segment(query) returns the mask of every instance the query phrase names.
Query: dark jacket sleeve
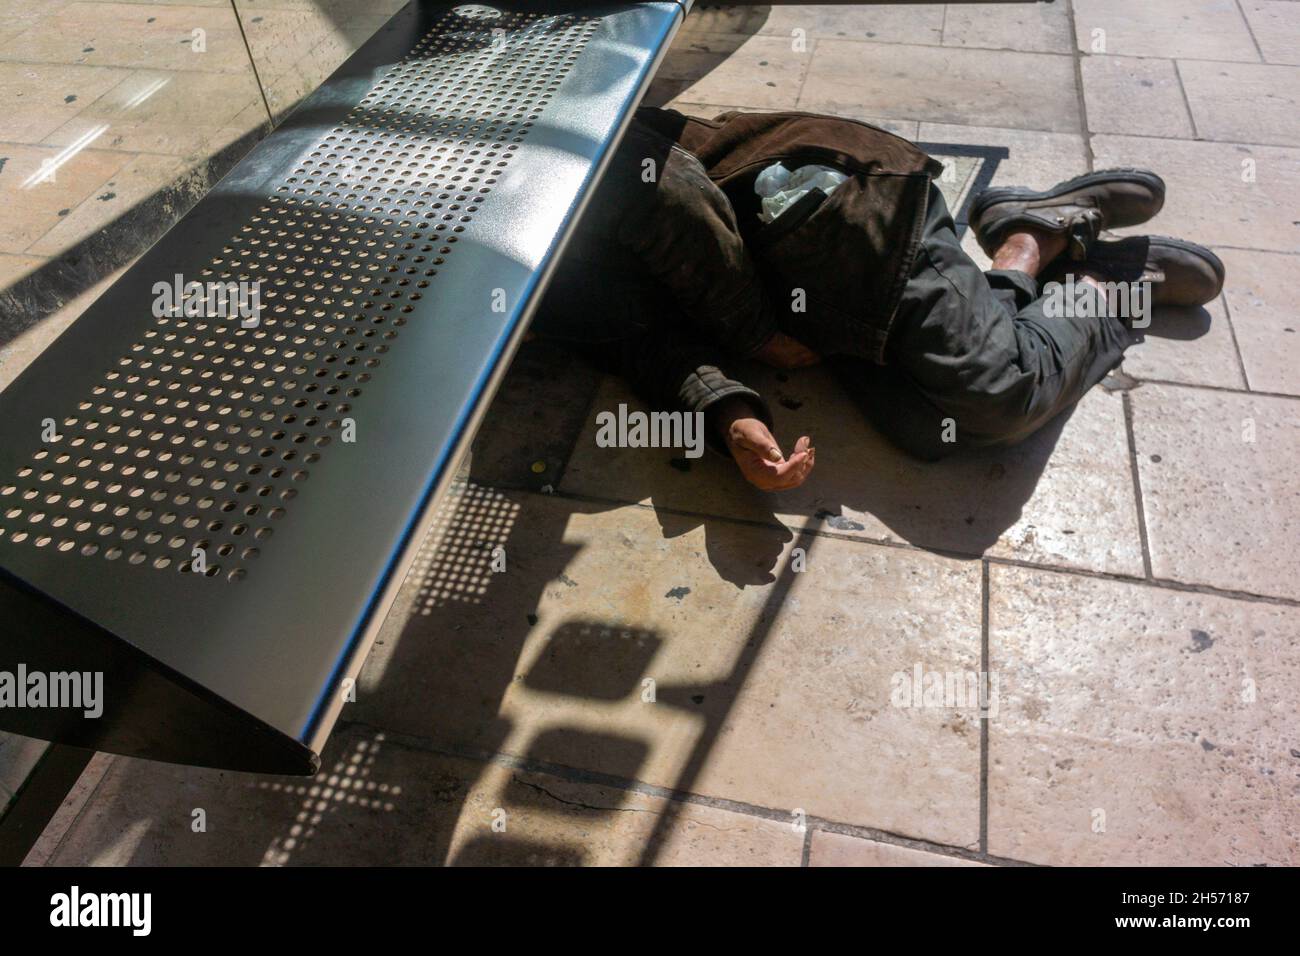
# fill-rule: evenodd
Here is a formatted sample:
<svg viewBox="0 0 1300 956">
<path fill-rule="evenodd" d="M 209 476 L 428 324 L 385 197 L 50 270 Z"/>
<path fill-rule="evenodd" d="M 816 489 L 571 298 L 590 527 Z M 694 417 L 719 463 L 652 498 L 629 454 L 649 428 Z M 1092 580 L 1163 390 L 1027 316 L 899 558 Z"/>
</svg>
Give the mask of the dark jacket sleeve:
<svg viewBox="0 0 1300 956">
<path fill-rule="evenodd" d="M 720 367 L 718 349 L 697 340 L 687 331 L 673 324 L 661 323 L 648 329 L 640 335 L 617 344 L 619 372 L 652 409 L 678 410 L 690 413 L 703 413 L 726 397 L 743 397 L 767 426 L 774 427 L 769 406 L 756 390 L 731 377 Z M 706 428 L 708 446 L 723 454 L 729 454 L 727 448 Z"/>
<path fill-rule="evenodd" d="M 591 223 L 583 225 L 587 235 L 607 237 L 633 257 L 645 275 L 662 285 L 672 296 L 680 313 L 700 339 L 735 355 L 748 356 L 762 348 L 777 330 L 774 311 L 754 262 L 743 242 L 730 201 L 708 176 L 698 159 L 649 129 L 634 123 L 616 154 L 587 215 Z"/>
</svg>

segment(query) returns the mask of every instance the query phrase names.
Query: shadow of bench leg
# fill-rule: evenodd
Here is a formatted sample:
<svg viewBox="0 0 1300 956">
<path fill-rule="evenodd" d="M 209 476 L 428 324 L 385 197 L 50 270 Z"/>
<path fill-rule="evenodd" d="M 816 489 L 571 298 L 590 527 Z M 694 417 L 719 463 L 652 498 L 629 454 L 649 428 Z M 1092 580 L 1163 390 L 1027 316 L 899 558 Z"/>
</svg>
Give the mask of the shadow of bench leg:
<svg viewBox="0 0 1300 956">
<path fill-rule="evenodd" d="M 0 866 L 19 866 L 52 818 L 94 754 L 92 750 L 56 745 L 49 748 L 32 770 L 0 821 Z"/>
</svg>

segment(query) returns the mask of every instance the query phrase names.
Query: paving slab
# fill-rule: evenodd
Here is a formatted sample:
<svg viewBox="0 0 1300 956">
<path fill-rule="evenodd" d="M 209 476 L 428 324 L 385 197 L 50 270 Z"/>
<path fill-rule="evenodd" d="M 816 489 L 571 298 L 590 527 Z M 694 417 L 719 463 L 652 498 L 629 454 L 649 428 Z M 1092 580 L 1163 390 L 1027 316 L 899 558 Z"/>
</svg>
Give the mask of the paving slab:
<svg viewBox="0 0 1300 956">
<path fill-rule="evenodd" d="M 186 0 L 182 3 L 173 3 L 168 0 L 76 0 L 76 2 L 105 5 L 109 4 L 116 5 L 154 6 L 165 5 L 173 6 L 177 5 L 203 7 L 228 6 L 232 0 Z M 61 0 L 66 4 L 75 0 Z M 286 0 L 274 0 L 278 3 L 286 2 Z"/>
<path fill-rule="evenodd" d="M 1089 56 L 1081 59 L 1081 73 L 1090 131 L 1192 139 L 1195 135 L 1175 61 L 1165 59 L 1110 56 Z"/>
<path fill-rule="evenodd" d="M 1126 352 L 1122 366 L 1124 373 L 1138 379 L 1167 381 L 1242 390 L 1246 385 L 1233 336 L 1233 326 L 1220 297 L 1203 307 L 1163 307 L 1153 310 L 1150 327 L 1140 332 L 1141 341 Z"/>
<path fill-rule="evenodd" d="M 306 95 L 313 91 L 367 39 L 391 18 L 391 13 L 352 0 L 323 8 L 305 3 L 291 6 L 248 5 L 241 11 L 245 34 L 269 104 L 277 121 Z"/>
<path fill-rule="evenodd" d="M 943 44 L 947 46 L 974 47 L 1032 52 L 1070 53 L 1074 50 L 1068 5 L 1062 3 L 948 5 L 943 30 Z"/>
<path fill-rule="evenodd" d="M 0 189 L 6 214 L 0 222 L 0 252 L 23 253 L 81 202 L 90 196 L 132 159 L 132 154 L 89 148 L 77 151 L 69 148 L 0 143 Z"/>
<path fill-rule="evenodd" d="M 800 866 L 804 836 L 792 821 L 757 817 L 695 803 L 675 802 L 651 795 L 490 765 L 466 802 L 448 852 L 450 865 L 552 865 L 568 863 L 596 866 L 658 865 L 663 866 Z"/>
<path fill-rule="evenodd" d="M 973 231 L 967 229 L 961 239 L 962 250 L 985 272 L 991 268 L 991 258 L 983 252 Z"/>
<path fill-rule="evenodd" d="M 660 103 L 675 99 L 704 103 L 731 103 L 743 108 L 764 109 L 791 109 L 795 107 L 813 47 L 795 51 L 789 39 L 766 36 L 746 36 L 734 34 L 709 34 L 695 32 L 675 43 L 658 70 L 652 83 L 647 102 Z"/>
<path fill-rule="evenodd" d="M 1161 385 L 1146 385 L 1132 391 L 1133 428 L 1153 573 L 1157 577 L 1185 583 L 1295 599 L 1300 597 L 1300 571 L 1294 543 L 1300 539 L 1300 488 L 1294 479 L 1300 463 L 1300 403 L 1293 399 Z"/>
<path fill-rule="evenodd" d="M 889 118 L 1065 132 L 1080 130 L 1073 57 L 1062 55 L 952 48 L 902 44 L 871 44 L 828 39 L 817 41 L 798 103 L 799 109 L 836 114 L 846 107 Z"/>
<path fill-rule="evenodd" d="M 193 157 L 207 156 L 226 144 L 217 142 L 223 129 L 239 128 L 241 136 L 267 120 L 258 85 L 251 72 L 224 74 L 138 70 L 124 73 L 118 85 L 44 137 L 43 142 L 60 146 L 71 145 L 92 129 L 106 124 L 109 128 L 95 140 L 97 148 Z"/>
<path fill-rule="evenodd" d="M 845 39 L 878 43 L 937 44 L 941 42 L 944 22 L 944 3 L 883 6 L 821 5 L 795 6 L 773 5 L 757 32 L 766 35 L 777 35 L 790 38 L 800 35 L 807 39 Z M 864 48 L 864 68 L 869 66 L 875 48 Z"/>
<path fill-rule="evenodd" d="M 677 110 L 687 115 L 711 119 L 725 112 L 737 110 L 744 110 L 748 112 L 764 112 L 766 111 L 736 106 L 698 103 L 679 98 L 660 102 L 647 96 L 646 105 L 654 105 Z M 866 115 L 856 115 L 852 110 L 839 113 L 841 117 L 867 122 L 913 141 L 918 139 L 919 122 L 914 121 L 885 119 Z"/>
<path fill-rule="evenodd" d="M 1300 8 L 1291 0 L 1241 0 L 1241 5 L 1256 41 L 1266 62 L 1296 65 L 1300 63 Z"/>
<path fill-rule="evenodd" d="M 1300 320 L 1295 305 L 1300 301 L 1300 257 L 1253 251 L 1224 250 L 1220 253 L 1227 270 L 1225 293 L 1247 378 L 1253 390 L 1300 395 Z"/>
<path fill-rule="evenodd" d="M 1300 67 L 1262 64 L 1212 63 L 1189 61 L 1180 63 L 1179 70 L 1199 138 L 1216 140 L 1292 146 L 1300 145 Z"/>
<path fill-rule="evenodd" d="M 1260 57 L 1249 29 L 1235 0 L 1142 0 L 1141 4 L 1127 0 L 1073 0 L 1078 48 L 1085 52 L 1114 55 L 1258 62 Z"/>
<path fill-rule="evenodd" d="M 487 412 L 473 444 L 471 474 L 475 482 L 499 488 L 525 488 L 536 491 L 559 482 L 574 444 L 585 427 L 587 408 L 602 377 L 599 372 L 556 343 L 538 340 L 522 345 Z"/>
<path fill-rule="evenodd" d="M 31 254 L 55 256 L 103 230 L 114 221 L 165 187 L 173 184 L 189 171 L 185 161 L 174 157 L 145 154 L 133 156 L 102 185 L 67 214 L 56 219 L 54 227 L 27 249 Z"/>
<path fill-rule="evenodd" d="M 990 576 L 990 670 L 998 678 L 999 710 L 989 726 L 989 853 L 1049 865 L 1294 865 L 1300 861 L 1300 801 L 1296 800 L 1294 688 L 1300 677 L 1300 650 L 1293 639 L 1300 622 L 1300 609 L 1038 570 L 993 566 Z"/>
<path fill-rule="evenodd" d="M 54 13 L 70 0 L 7 0 L 5 7 L 5 17 L 0 22 L 0 46 L 15 37 L 19 36 L 39 25 L 44 18 Z"/>
<path fill-rule="evenodd" d="M 338 34 L 337 19 L 339 14 L 312 6 L 288 7 L 246 6 L 241 17 L 249 48 L 258 67 L 259 76 L 268 77 L 282 72 L 308 55 L 324 41 Z M 333 71 L 331 66 L 325 75 Z"/>
<path fill-rule="evenodd" d="M 6 112 L 0 127 L 0 139 L 8 142 L 35 143 L 83 111 L 129 75 L 129 71 L 117 68 L 78 65 L 0 62 L 0 97 L 6 105 Z"/>
<path fill-rule="evenodd" d="M 1155 223 L 1119 231 L 1127 233 L 1154 232 L 1193 240 L 1212 247 L 1225 246 L 1300 253 L 1300 222 L 1294 214 L 1294 198 L 1300 190 L 1300 150 L 1279 147 L 1106 135 L 1093 136 L 1097 168 L 1128 165 L 1146 166 L 1159 172 L 1168 184 L 1167 202 Z"/>
<path fill-rule="evenodd" d="M 941 162 L 944 168 L 937 181 L 937 185 L 948 209 L 956 217 L 960 217 L 967 199 L 980 185 L 980 175 L 987 161 L 986 157 L 963 155 L 959 148 L 947 150 L 943 144 L 925 144 L 930 155 Z"/>
<path fill-rule="evenodd" d="M 1120 397 L 1095 388 L 1067 419 L 1063 417 L 1018 447 L 955 456 L 940 463 L 924 463 L 908 457 L 886 441 L 852 405 L 838 382 L 820 367 L 786 374 L 748 366 L 740 377 L 767 397 L 775 417 L 775 437 L 789 445 L 800 435 L 811 435 L 818 453 L 816 471 L 800 489 L 767 495 L 746 484 L 731 460 L 710 452 L 684 469 L 670 466 L 675 453 L 668 450 L 600 448 L 595 444 L 596 411 L 643 407 L 620 382 L 608 379 L 593 402 L 585 434 L 574 449 L 561 489 L 608 500 L 646 502 L 653 506 L 803 529 L 822 529 L 838 534 L 971 555 L 990 554 L 1043 563 L 1121 573 L 1142 573 L 1141 550 Z"/>
<path fill-rule="evenodd" d="M 751 6 L 704 6 L 696 4 L 685 18 L 674 39 L 674 45 L 685 43 L 688 34 L 701 33 L 726 33 L 750 35 L 757 33 L 771 13 L 771 8 Z"/>
<path fill-rule="evenodd" d="M 661 865 L 799 865 L 803 837 L 783 823 L 705 806 L 672 803 L 664 798 L 429 752 L 386 739 L 383 732 L 344 727 L 330 742 L 321 770 L 313 779 L 237 774 L 117 758 L 51 855 L 54 865 L 577 865 L 629 865 L 645 857 Z M 199 810 L 204 830 L 195 830 Z"/>
<path fill-rule="evenodd" d="M 809 860 L 809 866 L 840 867 L 904 867 L 981 866 L 985 864 L 958 857 L 929 852 L 910 847 L 871 840 L 824 830 L 813 830 Z"/>
<path fill-rule="evenodd" d="M 112 150 L 76 151 L 80 143 L 60 150 L 51 146 L 34 156 L 24 157 L 29 176 L 15 179 L 10 185 L 27 220 L 12 224 L 24 227 L 20 239 L 35 235 L 52 257 L 0 291 L 0 340 L 6 341 L 53 313 L 151 245 L 219 180 L 265 131 L 264 127 L 240 134 L 227 130 L 231 140 L 215 153 L 181 158 L 165 155 Z M 84 178 L 86 163 L 93 165 L 98 155 L 100 165 L 113 158 L 101 180 Z M 41 161 L 48 161 L 54 167 L 54 183 L 43 182 Z M 75 172 L 75 189 L 60 191 L 68 170 Z M 5 189 L 3 172 L 0 168 L 0 190 Z M 84 191 L 88 183 L 96 183 L 94 190 Z M 98 143 L 89 137 L 81 142 Z"/>
<path fill-rule="evenodd" d="M 872 827 L 948 845 L 971 846 L 978 842 L 978 716 L 975 708 L 894 706 L 894 680 L 916 668 L 974 674 L 980 665 L 980 564 L 844 540 L 796 538 L 789 530 L 690 517 L 638 507 L 609 507 L 548 496 L 505 494 L 471 486 L 441 545 L 417 565 L 358 682 L 358 701 L 345 709 L 345 718 L 479 752 L 498 752 L 771 809 Z M 491 555 L 500 547 L 507 571 L 491 573 Z"/>
<path fill-rule="evenodd" d="M 93 66 L 131 67 L 206 72 L 243 72 L 251 68 L 233 11 L 228 5 L 203 6 L 162 3 L 145 4 L 77 1 L 63 6 L 34 24 L 30 29 L 0 45 L 0 60 L 40 63 L 81 64 Z"/>
<path fill-rule="evenodd" d="M 924 122 L 920 124 L 919 135 L 922 142 L 1004 147 L 1009 155 L 998 160 L 990 186 L 1015 185 L 1044 189 L 1088 170 L 1086 144 L 1082 135 L 971 125 Z"/>
</svg>

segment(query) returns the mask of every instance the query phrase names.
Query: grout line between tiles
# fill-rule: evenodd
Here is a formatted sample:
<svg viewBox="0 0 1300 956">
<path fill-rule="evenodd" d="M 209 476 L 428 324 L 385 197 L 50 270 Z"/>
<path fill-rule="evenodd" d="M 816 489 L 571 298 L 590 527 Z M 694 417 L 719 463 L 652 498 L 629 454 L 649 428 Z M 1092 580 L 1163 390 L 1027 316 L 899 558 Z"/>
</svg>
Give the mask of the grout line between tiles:
<svg viewBox="0 0 1300 956">
<path fill-rule="evenodd" d="M 1235 324 L 1227 294 L 1223 293 L 1221 297 L 1224 313 L 1242 380 L 1246 392 L 1253 392 L 1250 383 L 1248 374 L 1235 329 Z"/>
<path fill-rule="evenodd" d="M 650 784 L 639 780 L 503 752 L 441 743 L 423 736 L 387 730 L 362 721 L 352 720 L 342 717 L 337 724 L 368 733 L 382 734 L 385 743 L 416 751 L 483 763 L 490 763 L 525 772 L 544 774 L 573 783 L 612 788 L 674 802 L 702 806 L 788 825 L 791 821 L 791 811 Z M 809 814 L 806 819 L 805 840 L 810 843 L 812 830 L 820 830 L 958 859 L 992 864 L 1025 866 L 1036 865 L 1012 858 L 998 857 L 965 847 L 941 843 L 867 826 L 828 819 Z"/>
<path fill-rule="evenodd" d="M 1223 250 L 1261 253 L 1271 255 L 1279 255 L 1296 257 L 1300 257 L 1300 249 L 1284 250 L 1256 247 L 1249 247 L 1226 244 L 1216 243 L 1214 248 Z"/>
<path fill-rule="evenodd" d="M 1077 23 L 1074 15 L 1073 0 L 1066 0 L 1066 14 L 1069 24 L 1072 46 L 1072 57 L 1074 68 L 1074 79 L 1078 112 L 1079 126 L 1084 143 L 1087 171 L 1092 172 L 1096 167 L 1096 159 L 1088 116 L 1082 67 L 1082 53 L 1078 46 Z"/>
<path fill-rule="evenodd" d="M 1194 141 L 1202 141 L 1195 117 L 1181 72 L 1178 60 L 1173 58 L 1172 63 L 1183 103 L 1192 131 Z"/>
<path fill-rule="evenodd" d="M 1246 142 L 1239 140 L 1213 139 L 1192 139 L 1185 136 L 1172 136 L 1149 133 L 1094 131 L 1093 135 L 1164 142 L 1185 143 L 1190 145 L 1231 146 L 1245 147 L 1251 149 L 1275 149 L 1296 152 L 1300 147 L 1300 142 L 1287 144 L 1254 142 Z"/>
<path fill-rule="evenodd" d="M 1132 484 L 1145 578 L 1151 581 L 1153 574 L 1148 533 L 1137 452 L 1134 422 L 1134 411 L 1130 395 L 1127 391 L 1122 394 L 1122 401 Z"/>
<path fill-rule="evenodd" d="M 1248 34 L 1251 38 L 1260 62 L 1266 64 L 1267 62 L 1257 38 L 1253 27 L 1241 4 L 1241 0 L 1236 0 L 1236 7 L 1246 29 Z"/>
<path fill-rule="evenodd" d="M 1147 384 L 1188 389 L 1197 389 L 1205 391 L 1243 396 L 1272 398 L 1293 401 L 1300 400 L 1300 395 L 1278 392 L 1238 388 L 1200 383 L 1193 383 L 1155 378 L 1141 378 L 1136 380 L 1143 384 Z"/>
<path fill-rule="evenodd" d="M 984 560 L 993 565 L 1014 567 L 1152 587 L 1160 589 L 1287 607 L 1300 607 L 1300 599 L 1223 588 L 1211 585 L 1182 582 L 1165 578 L 1140 576 L 1110 571 L 1100 571 L 1072 566 L 1048 564 L 1013 558 L 978 554 L 934 547 L 924 547 L 905 542 L 869 538 L 812 527 L 797 526 L 732 516 L 727 516 L 582 493 L 557 490 L 546 494 L 526 488 L 485 485 L 507 493 L 537 497 L 552 497 L 575 502 L 636 508 L 668 514 L 708 519 L 733 524 L 767 529 L 778 527 L 815 537 L 830 538 L 864 545 L 938 556 L 959 560 Z"/>
<path fill-rule="evenodd" d="M 807 83 L 819 42 L 817 38 L 808 38 L 807 58 L 799 75 L 792 108 L 798 109 Z"/>
<path fill-rule="evenodd" d="M 237 6 L 236 0 L 230 0 L 231 8 L 247 54 L 249 63 L 266 111 L 269 123 L 274 127 L 275 121 L 248 39 Z"/>
</svg>

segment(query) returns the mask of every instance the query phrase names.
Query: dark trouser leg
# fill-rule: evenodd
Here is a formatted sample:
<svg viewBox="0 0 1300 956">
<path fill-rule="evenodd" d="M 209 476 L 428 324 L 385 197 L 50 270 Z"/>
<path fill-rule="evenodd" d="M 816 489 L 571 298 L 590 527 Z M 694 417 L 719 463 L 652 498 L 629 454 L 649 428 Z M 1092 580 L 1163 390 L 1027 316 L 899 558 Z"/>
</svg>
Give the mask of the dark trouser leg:
<svg viewBox="0 0 1300 956">
<path fill-rule="evenodd" d="M 894 444 L 916 458 L 927 461 L 939 460 L 954 451 L 957 445 L 944 442 L 943 422 L 948 416 L 937 406 L 896 366 L 881 366 L 857 357 L 833 357 L 828 361 L 851 397 L 860 407 L 877 430 Z"/>
<path fill-rule="evenodd" d="M 952 219 L 937 187 L 932 187 L 923 243 L 897 313 L 889 347 L 889 368 L 866 368 L 863 362 L 840 362 L 841 373 L 884 433 L 918 456 L 932 459 L 956 448 L 1017 443 L 1069 407 L 1119 363 L 1132 339 L 1122 322 L 1095 308 L 1091 317 L 1050 316 L 1036 280 L 1022 272 L 982 271 L 961 248 Z"/>
</svg>

